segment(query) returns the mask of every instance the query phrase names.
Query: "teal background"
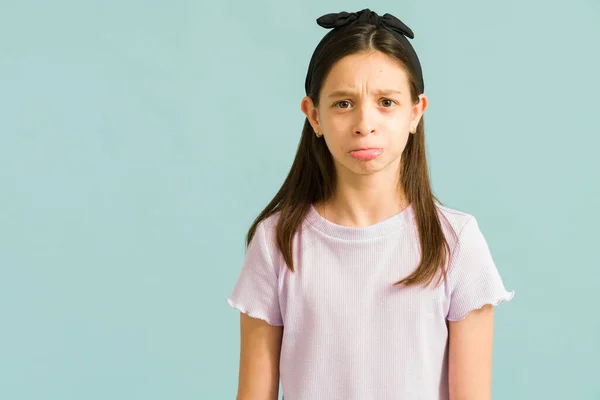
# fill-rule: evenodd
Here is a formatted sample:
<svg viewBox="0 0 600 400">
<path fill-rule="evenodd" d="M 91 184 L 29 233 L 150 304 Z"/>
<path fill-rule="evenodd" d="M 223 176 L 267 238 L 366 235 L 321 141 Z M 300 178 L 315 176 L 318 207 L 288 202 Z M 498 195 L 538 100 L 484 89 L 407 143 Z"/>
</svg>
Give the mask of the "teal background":
<svg viewBox="0 0 600 400">
<path fill-rule="evenodd" d="M 391 12 L 415 31 L 414 45 L 422 61 L 429 106 L 425 115 L 429 162 L 434 191 L 445 205 L 476 215 L 507 288 L 516 291 L 515 299 L 496 308 L 493 387 L 494 399 L 600 399 L 599 225 L 598 145 L 600 5 L 597 1 L 403 1 L 205 2 L 192 1 L 55 1 L 0 2 L 0 399 L 234 399 L 237 388 L 239 345 L 239 313 L 226 304 L 242 266 L 246 229 L 280 187 L 291 165 L 305 116 L 299 111 L 310 54 L 326 31 L 314 19 L 326 13 L 370 8 L 380 14 Z"/>
</svg>

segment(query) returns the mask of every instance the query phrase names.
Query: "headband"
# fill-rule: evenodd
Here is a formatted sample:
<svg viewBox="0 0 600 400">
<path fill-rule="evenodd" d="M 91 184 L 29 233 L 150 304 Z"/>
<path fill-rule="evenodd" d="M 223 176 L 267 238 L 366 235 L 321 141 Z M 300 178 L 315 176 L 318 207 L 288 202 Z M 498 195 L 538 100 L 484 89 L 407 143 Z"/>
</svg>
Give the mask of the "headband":
<svg viewBox="0 0 600 400">
<path fill-rule="evenodd" d="M 345 12 L 325 14 L 316 20 L 317 24 L 325 28 L 334 28 L 334 31 L 330 31 L 321 41 L 317 46 L 310 61 L 308 71 L 305 82 L 305 90 L 308 95 L 312 78 L 311 72 L 313 68 L 315 55 L 318 49 L 324 45 L 329 34 L 335 31 L 335 28 L 340 28 L 363 23 L 375 25 L 379 28 L 385 28 L 392 32 L 405 47 L 409 60 L 417 74 L 417 83 L 419 94 L 424 93 L 424 84 L 420 62 L 414 49 L 406 37 L 413 39 L 414 35 L 413 31 L 406 25 L 396 17 L 388 13 L 381 16 L 367 8 L 360 11 L 351 13 Z"/>
</svg>

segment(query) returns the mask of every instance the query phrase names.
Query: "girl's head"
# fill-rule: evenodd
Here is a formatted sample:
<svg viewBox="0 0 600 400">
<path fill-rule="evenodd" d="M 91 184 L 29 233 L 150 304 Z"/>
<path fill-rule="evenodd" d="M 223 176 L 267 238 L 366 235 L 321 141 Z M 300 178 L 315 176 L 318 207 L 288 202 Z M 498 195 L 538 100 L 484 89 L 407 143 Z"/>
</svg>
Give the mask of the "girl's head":
<svg viewBox="0 0 600 400">
<path fill-rule="evenodd" d="M 302 99 L 301 108 L 306 118 L 301 140 L 313 164 L 317 164 L 323 179 L 322 194 L 318 195 L 317 201 L 330 199 L 339 181 L 386 170 L 386 179 L 401 177 L 412 154 L 415 162 L 423 145 L 423 114 L 427 106 L 421 67 L 416 53 L 406 37 L 414 38 L 412 30 L 394 16 L 386 13 L 382 18 L 367 8 L 357 13 L 328 14 L 316 20 L 319 25 L 333 29 L 320 41 L 311 57 L 305 83 L 306 96 Z M 357 159 L 349 152 L 363 148 L 377 148 L 383 150 L 376 158 L 368 160 Z M 404 186 L 398 178 L 398 191 L 408 197 Z"/>
<path fill-rule="evenodd" d="M 249 244 L 259 223 L 271 215 L 279 212 L 276 237 L 278 246 L 289 269 L 294 272 L 292 253 L 293 238 L 312 204 L 332 199 L 339 179 L 346 179 L 375 174 L 393 178 L 402 194 L 413 206 L 423 254 L 421 264 L 412 274 L 398 283 L 413 285 L 432 281 L 448 259 L 449 248 L 444 236 L 434 202 L 437 198 L 433 194 L 430 186 L 426 159 L 423 114 L 427 106 L 420 64 L 412 46 L 404 36 L 413 37 L 413 31 L 389 13 L 381 17 L 366 9 L 356 13 L 327 14 L 316 20 L 321 26 L 333 28 L 319 43 L 310 61 L 305 84 L 306 97 L 303 98 L 301 107 L 306 117 L 297 152 L 290 171 L 279 191 L 250 227 L 246 240 Z M 365 147 L 383 148 L 383 153 L 375 159 L 367 161 L 354 159 L 348 152 Z"/>
<path fill-rule="evenodd" d="M 398 39 L 387 31 L 368 25 L 362 25 L 347 31 L 340 39 L 343 43 L 330 42 L 331 49 L 346 49 L 346 51 L 337 51 L 338 60 L 330 54 L 327 60 L 317 59 L 330 64 L 325 75 L 316 77 L 313 84 L 314 98 L 307 96 L 303 98 L 301 107 L 317 137 L 325 142 L 316 145 L 326 146 L 330 152 L 338 180 L 346 170 L 359 175 L 374 173 L 390 167 L 392 175 L 399 176 L 400 162 L 410 134 L 415 134 L 417 126 L 427 106 L 427 97 L 417 92 L 414 75 L 404 62 L 392 49 L 398 49 Z M 374 159 L 364 160 L 353 157 L 349 152 L 362 148 L 373 148 L 382 149 L 382 153 Z M 346 55 L 349 43 L 353 45 L 355 52 Z"/>
</svg>

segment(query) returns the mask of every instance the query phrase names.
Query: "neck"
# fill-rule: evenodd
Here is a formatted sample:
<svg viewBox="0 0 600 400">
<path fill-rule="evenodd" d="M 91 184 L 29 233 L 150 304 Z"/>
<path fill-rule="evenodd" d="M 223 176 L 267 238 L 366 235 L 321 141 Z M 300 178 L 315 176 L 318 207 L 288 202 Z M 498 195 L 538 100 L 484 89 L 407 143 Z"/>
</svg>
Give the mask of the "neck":
<svg viewBox="0 0 600 400">
<path fill-rule="evenodd" d="M 351 187 L 340 187 L 332 198 L 327 201 L 321 202 L 314 207 L 323 217 L 332 222 L 339 225 L 359 228 L 373 225 L 397 214 L 407 207 L 410 203 L 401 189 L 365 189 L 357 190 Z"/>
</svg>

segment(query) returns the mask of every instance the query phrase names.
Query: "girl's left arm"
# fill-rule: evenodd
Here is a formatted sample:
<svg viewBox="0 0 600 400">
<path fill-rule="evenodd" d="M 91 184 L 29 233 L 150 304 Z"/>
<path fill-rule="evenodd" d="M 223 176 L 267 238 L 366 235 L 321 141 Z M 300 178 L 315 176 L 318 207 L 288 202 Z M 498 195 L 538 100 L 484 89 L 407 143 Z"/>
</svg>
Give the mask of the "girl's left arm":
<svg viewBox="0 0 600 400">
<path fill-rule="evenodd" d="M 488 304 L 477 310 L 472 311 L 461 321 L 449 321 L 449 363 L 448 367 L 450 400 L 491 400 L 492 362 L 493 333 L 494 323 L 494 307 Z"/>
</svg>

